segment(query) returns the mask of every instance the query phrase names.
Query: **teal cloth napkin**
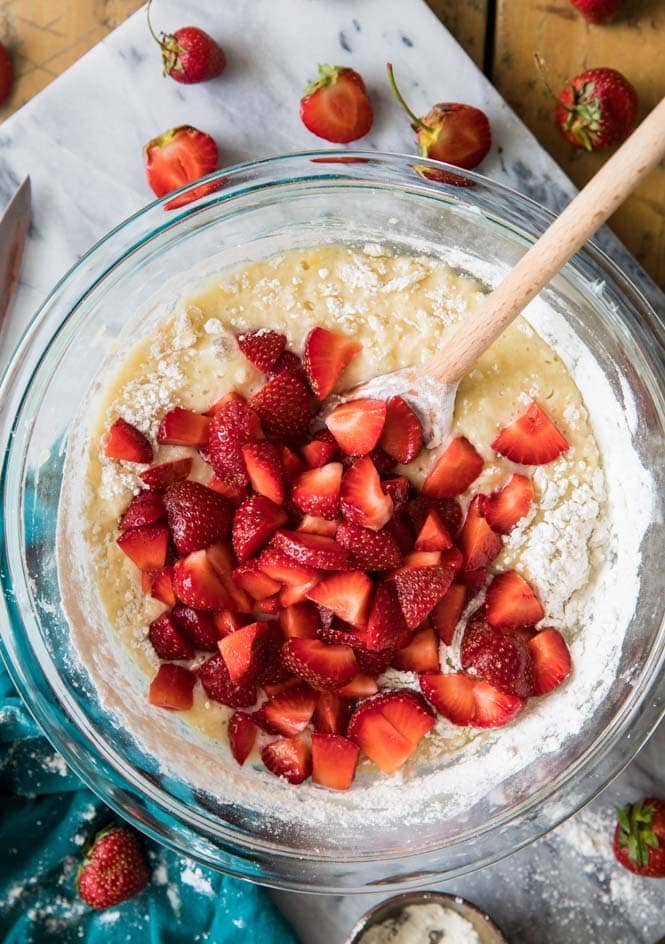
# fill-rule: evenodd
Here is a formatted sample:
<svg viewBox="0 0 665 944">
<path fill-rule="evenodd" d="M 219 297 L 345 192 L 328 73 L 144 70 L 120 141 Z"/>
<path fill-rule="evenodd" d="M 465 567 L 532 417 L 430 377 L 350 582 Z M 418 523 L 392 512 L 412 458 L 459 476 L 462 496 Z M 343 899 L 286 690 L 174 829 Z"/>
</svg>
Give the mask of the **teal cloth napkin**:
<svg viewBox="0 0 665 944">
<path fill-rule="evenodd" d="M 152 883 L 134 899 L 102 912 L 94 912 L 77 897 L 74 881 L 85 841 L 99 829 L 116 820 L 115 815 L 71 773 L 35 724 L 13 687 L 0 658 L 0 940 L 5 944 L 164 944 L 232 944 L 296 944 L 296 937 L 263 889 L 204 868 L 147 840 L 146 848 L 152 871 Z"/>
</svg>

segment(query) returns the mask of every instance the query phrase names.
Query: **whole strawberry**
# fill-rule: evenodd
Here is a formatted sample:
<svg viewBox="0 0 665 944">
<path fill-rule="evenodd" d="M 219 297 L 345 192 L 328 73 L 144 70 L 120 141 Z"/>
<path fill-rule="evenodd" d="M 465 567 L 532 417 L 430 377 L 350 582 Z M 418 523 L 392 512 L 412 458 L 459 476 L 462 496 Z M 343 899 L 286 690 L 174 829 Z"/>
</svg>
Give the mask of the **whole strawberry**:
<svg viewBox="0 0 665 944">
<path fill-rule="evenodd" d="M 93 908 L 102 909 L 116 905 L 134 896 L 149 883 L 149 870 L 136 834 L 128 828 L 119 826 L 110 826 L 98 833 L 86 853 L 76 879 L 77 890 L 81 898 Z"/>
<path fill-rule="evenodd" d="M 557 97 L 556 119 L 565 137 L 576 147 L 590 151 L 604 148 L 622 142 L 628 135 L 637 115 L 638 99 L 635 89 L 619 71 L 608 68 L 598 68 L 581 73 L 568 82 Z"/>
<path fill-rule="evenodd" d="M 373 111 L 362 77 L 357 71 L 347 67 L 320 64 L 318 78 L 308 85 L 301 100 L 300 111 L 301 120 L 310 131 L 317 136 L 334 143 L 347 143 L 364 136 L 370 131 L 373 121 Z"/>
<path fill-rule="evenodd" d="M 577 8 L 588 21 L 594 24 L 600 24 L 612 18 L 622 5 L 623 0 L 570 0 L 573 6 Z"/>
<path fill-rule="evenodd" d="M 613 844 L 615 857 L 619 863 L 629 870 L 642 876 L 660 878 L 665 877 L 665 801 L 657 798 L 648 798 L 617 810 L 618 821 L 615 831 Z"/>
<path fill-rule="evenodd" d="M 183 84 L 193 84 L 215 78 L 222 73 L 226 65 L 226 60 L 224 52 L 218 43 L 205 31 L 193 25 L 180 28 L 171 34 L 162 33 L 158 36 L 153 30 L 150 19 L 150 1 L 147 6 L 148 25 L 152 35 L 161 48 L 164 74 Z"/>
<path fill-rule="evenodd" d="M 13 69 L 9 55 L 4 45 L 0 42 L 0 105 L 2 105 L 8 97 L 10 93 L 13 81 Z"/>
<path fill-rule="evenodd" d="M 455 102 L 435 104 L 424 118 L 420 118 L 410 109 L 398 88 L 394 77 L 392 65 L 388 63 L 387 68 L 390 85 L 396 98 L 411 120 L 412 126 L 416 133 L 420 155 L 468 169 L 475 168 L 485 158 L 491 147 L 491 130 L 488 118 L 483 111 L 470 105 Z"/>
</svg>

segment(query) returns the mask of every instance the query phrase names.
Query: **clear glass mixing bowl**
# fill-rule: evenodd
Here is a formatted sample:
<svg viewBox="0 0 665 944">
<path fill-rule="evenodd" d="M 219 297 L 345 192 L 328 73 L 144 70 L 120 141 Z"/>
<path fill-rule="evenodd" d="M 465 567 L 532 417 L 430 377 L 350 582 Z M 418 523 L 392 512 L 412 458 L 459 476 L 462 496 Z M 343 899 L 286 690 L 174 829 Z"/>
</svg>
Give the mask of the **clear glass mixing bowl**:
<svg viewBox="0 0 665 944">
<path fill-rule="evenodd" d="M 656 483 L 658 509 L 643 539 L 640 593 L 616 675 L 599 710 L 559 752 L 544 755 L 504 785 L 490 801 L 476 804 L 461 815 L 416 829 L 395 823 L 347 837 L 333 816 L 327 825 L 277 833 L 259 810 L 235 808 L 160 771 L 159 766 L 103 708 L 85 671 L 72 656 L 69 629 L 61 605 L 54 548 L 67 430 L 109 347 L 133 315 L 176 273 L 212 270 L 244 260 L 322 242 L 386 242 L 398 249 L 431 251 L 463 271 L 490 262 L 497 272 L 510 268 L 551 220 L 551 214 L 533 201 L 473 173 L 443 181 L 422 176 L 440 173 L 442 166 L 399 156 L 347 151 L 306 153 L 237 166 L 212 176 L 220 189 L 167 213 L 163 201 L 150 205 L 115 229 L 87 254 L 54 289 L 26 333 L 4 377 L 0 397 L 2 448 L 2 637 L 12 678 L 46 734 L 80 777 L 116 811 L 152 837 L 211 866 L 264 884 L 315 891 L 357 891 L 384 886 L 403 888 L 459 875 L 503 857 L 550 829 L 594 796 L 634 755 L 662 716 L 664 703 L 661 557 L 663 544 L 663 329 L 646 300 L 602 252 L 590 244 L 548 287 L 547 299 L 594 353 L 617 397 L 632 394 L 638 418 L 632 445 Z"/>
</svg>

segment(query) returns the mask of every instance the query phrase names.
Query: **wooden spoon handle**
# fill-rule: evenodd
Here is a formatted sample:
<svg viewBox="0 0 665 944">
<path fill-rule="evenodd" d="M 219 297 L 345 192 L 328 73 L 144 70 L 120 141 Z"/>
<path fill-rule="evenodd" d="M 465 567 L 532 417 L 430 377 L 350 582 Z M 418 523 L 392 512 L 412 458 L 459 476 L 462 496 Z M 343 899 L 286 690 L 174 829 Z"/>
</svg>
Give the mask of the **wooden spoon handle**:
<svg viewBox="0 0 665 944">
<path fill-rule="evenodd" d="M 494 291 L 484 298 L 470 319 L 460 324 L 442 349 L 422 369 L 422 373 L 433 376 L 444 383 L 457 384 L 489 346 L 587 240 L 609 217 L 665 154 L 665 97 L 527 252 Z"/>
</svg>

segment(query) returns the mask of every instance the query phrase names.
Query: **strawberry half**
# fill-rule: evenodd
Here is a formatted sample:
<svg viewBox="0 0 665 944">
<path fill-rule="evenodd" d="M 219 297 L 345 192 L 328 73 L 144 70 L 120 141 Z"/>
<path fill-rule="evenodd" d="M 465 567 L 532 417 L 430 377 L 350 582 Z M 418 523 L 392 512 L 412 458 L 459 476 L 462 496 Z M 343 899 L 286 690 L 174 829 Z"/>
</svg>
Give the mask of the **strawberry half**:
<svg viewBox="0 0 665 944">
<path fill-rule="evenodd" d="M 169 613 L 164 612 L 150 623 L 148 635 L 149 640 L 159 658 L 165 660 L 184 660 L 191 659 L 194 655 L 194 651 L 188 640 L 183 637 L 176 627 Z"/>
<path fill-rule="evenodd" d="M 157 524 L 134 528 L 125 532 L 117 539 L 117 543 L 120 548 L 133 562 L 142 571 L 154 572 L 162 569 L 166 562 L 169 537 L 168 529 L 163 525 Z"/>
<path fill-rule="evenodd" d="M 397 651 L 394 655 L 392 665 L 399 670 L 423 673 L 440 671 L 438 638 L 433 628 L 425 627 L 415 633 L 410 643 L 404 648 Z"/>
<path fill-rule="evenodd" d="M 166 512 L 162 498 L 160 494 L 147 490 L 143 490 L 133 497 L 119 524 L 119 530 L 123 531 L 160 522 L 166 518 Z"/>
<path fill-rule="evenodd" d="M 384 773 L 391 774 L 397 771 L 413 753 L 419 742 L 435 723 L 436 718 L 420 695 L 408 690 L 399 690 L 387 693 L 381 693 L 363 702 L 352 715 L 348 727 L 347 734 Z"/>
<path fill-rule="evenodd" d="M 184 480 L 168 487 L 164 494 L 164 504 L 172 538 L 179 554 L 187 554 L 218 542 L 229 534 L 232 520 L 232 507 L 223 497 L 200 483 L 188 480 Z"/>
<path fill-rule="evenodd" d="M 314 602 L 323 606 L 330 610 L 342 620 L 354 626 L 364 626 L 367 622 L 369 606 L 374 587 L 372 581 L 363 571 L 351 571 L 325 577 L 309 591 L 308 598 Z"/>
<path fill-rule="evenodd" d="M 148 439 L 140 431 L 120 417 L 110 426 L 104 452 L 108 458 L 138 463 L 148 463 L 152 461 L 153 455 L 153 449 Z"/>
<path fill-rule="evenodd" d="M 233 519 L 232 534 L 233 547 L 238 559 L 242 563 L 252 556 L 264 546 L 277 529 L 286 522 L 287 516 L 283 509 L 262 495 L 252 495 L 237 508 Z"/>
<path fill-rule="evenodd" d="M 198 675 L 207 697 L 229 707 L 238 708 L 250 707 L 256 702 L 257 694 L 256 686 L 252 683 L 241 685 L 234 684 L 230 677 L 224 658 L 218 653 L 201 665 L 198 670 Z"/>
<path fill-rule="evenodd" d="M 149 690 L 149 702 L 154 706 L 172 710 L 188 710 L 192 708 L 193 702 L 193 690 L 196 680 L 196 675 L 184 667 L 173 663 L 165 663 L 160 666 L 156 675 L 151 682 Z"/>
<path fill-rule="evenodd" d="M 308 433 L 312 411 L 312 395 L 304 380 L 289 371 L 282 371 L 270 380 L 250 398 L 250 406 L 256 411 L 267 434 L 288 443 L 301 441 Z"/>
<path fill-rule="evenodd" d="M 451 645 L 454 635 L 466 602 L 466 587 L 460 583 L 452 583 L 447 592 L 431 611 L 430 619 L 440 638 L 447 646 Z"/>
<path fill-rule="evenodd" d="M 171 611 L 171 617 L 178 629 L 191 643 L 197 650 L 217 651 L 217 642 L 220 634 L 210 613 L 202 610 L 197 610 L 182 604 L 176 604 Z"/>
<path fill-rule="evenodd" d="M 351 554 L 353 560 L 357 565 L 365 570 L 381 571 L 399 566 L 402 560 L 402 554 L 392 534 L 384 528 L 376 531 L 348 522 L 342 522 L 337 528 L 335 537 L 337 542 Z"/>
<path fill-rule="evenodd" d="M 356 70 L 346 67 L 320 64 L 318 70 L 318 78 L 308 85 L 300 104 L 300 116 L 303 123 L 311 132 L 319 137 L 334 143 L 347 143 L 366 135 L 372 126 L 373 118 L 372 107 L 362 77 Z"/>
<path fill-rule="evenodd" d="M 208 440 L 208 429 L 210 422 L 210 418 L 204 415 L 178 407 L 168 412 L 163 418 L 157 433 L 157 441 L 161 444 L 189 446 L 204 446 Z"/>
<path fill-rule="evenodd" d="M 368 625 L 363 640 L 365 647 L 372 652 L 404 648 L 408 643 L 412 634 L 407 625 L 399 601 L 396 589 L 393 582 L 389 581 L 378 584 L 369 617 Z"/>
<path fill-rule="evenodd" d="M 385 424 L 379 442 L 382 449 L 398 462 L 404 464 L 411 462 L 421 451 L 423 443 L 423 435 L 421 423 L 409 404 L 401 396 L 394 396 L 387 401 Z"/>
<path fill-rule="evenodd" d="M 515 571 L 508 571 L 496 575 L 487 589 L 486 603 L 488 623 L 495 628 L 520 628 L 532 626 L 539 622 L 545 615 L 543 607 L 528 582 Z"/>
<path fill-rule="evenodd" d="M 503 726 L 513 719 L 524 706 L 524 700 L 518 697 L 499 690 L 486 681 L 477 679 L 463 673 L 421 675 L 419 678 L 421 689 L 429 702 L 445 717 L 456 725 L 487 728 Z"/>
<path fill-rule="evenodd" d="M 292 673 L 305 681 L 315 689 L 322 691 L 338 689 L 348 683 L 359 672 L 353 649 L 347 646 L 329 646 L 317 639 L 291 638 L 284 643 L 281 656 L 283 665 Z"/>
<path fill-rule="evenodd" d="M 485 495 L 476 495 L 471 501 L 464 524 L 460 533 L 458 542 L 464 558 L 463 569 L 467 571 L 474 571 L 485 567 L 495 559 L 501 551 L 503 544 L 501 537 L 492 530 L 482 514 Z"/>
<path fill-rule="evenodd" d="M 297 562 L 318 570 L 350 570 L 350 564 L 348 552 L 331 538 L 322 535 L 286 530 L 280 530 L 275 533 L 272 540 L 273 546 L 287 555 Z"/>
<path fill-rule="evenodd" d="M 349 522 L 377 532 L 387 524 L 393 514 L 393 505 L 391 497 L 383 492 L 378 472 L 371 459 L 367 455 L 355 461 L 343 476 L 340 494 L 340 505 L 344 518 Z"/>
<path fill-rule="evenodd" d="M 326 418 L 326 425 L 342 451 L 350 456 L 363 456 L 370 452 L 377 445 L 383 429 L 386 417 L 386 404 L 382 400 L 367 398 L 359 398 L 339 404 Z"/>
<path fill-rule="evenodd" d="M 312 779 L 315 784 L 337 790 L 348 790 L 354 778 L 358 759 L 359 751 L 357 744 L 338 734 L 332 733 L 313 733 L 312 738 Z"/>
<path fill-rule="evenodd" d="M 206 550 L 199 550 L 176 562 L 173 569 L 173 586 L 177 597 L 184 604 L 194 609 L 207 610 L 230 609 L 234 608 L 233 601 L 225 585 L 210 561 Z"/>
<path fill-rule="evenodd" d="M 229 719 L 227 729 L 229 740 L 229 745 L 233 756 L 239 765 L 243 765 L 253 748 L 256 741 L 258 729 L 250 714 L 243 711 L 235 711 Z"/>
<path fill-rule="evenodd" d="M 261 329 L 240 333 L 235 337 L 240 349 L 246 358 L 259 370 L 267 374 L 275 365 L 286 346 L 286 335 L 267 329 Z"/>
<path fill-rule="evenodd" d="M 555 459 L 570 447 L 567 441 L 544 410 L 537 403 L 532 402 L 524 414 L 507 427 L 502 428 L 491 444 L 492 449 L 514 462 L 522 464 L 537 465 L 546 464 Z"/>
<path fill-rule="evenodd" d="M 140 478 L 150 489 L 157 490 L 165 489 L 169 485 L 177 481 L 187 478 L 191 471 L 193 461 L 191 457 L 185 457 L 185 458 L 161 464 L 150 468 L 140 473 Z"/>
<path fill-rule="evenodd" d="M 301 737 L 278 739 L 264 746 L 261 751 L 261 759 L 268 770 L 277 776 L 282 777 L 290 783 L 296 785 L 301 783 L 310 776 L 312 768 L 310 745 Z"/>
<path fill-rule="evenodd" d="M 321 692 L 318 696 L 317 704 L 312 719 L 315 730 L 322 733 L 337 734 L 342 734 L 346 732 L 349 712 L 348 703 L 337 694 L 333 692 Z"/>
<path fill-rule="evenodd" d="M 283 504 L 285 496 L 284 474 L 282 464 L 281 451 L 274 444 L 264 441 L 245 444 L 242 448 L 242 452 L 250 483 L 255 492 L 267 498 L 278 505 Z"/>
<path fill-rule="evenodd" d="M 143 153 L 147 180 L 156 197 L 161 197 L 216 170 L 218 165 L 218 148 L 213 138 L 208 134 L 188 125 L 183 125 L 171 129 L 152 139 L 145 145 Z"/>
<path fill-rule="evenodd" d="M 528 477 L 520 474 L 513 474 L 505 485 L 498 491 L 494 492 L 486 498 L 483 508 L 483 515 L 492 529 L 499 534 L 508 534 L 519 520 L 527 514 L 533 502 L 535 495 L 533 483 Z"/>
<path fill-rule="evenodd" d="M 540 695 L 548 693 L 560 685 L 570 674 L 572 667 L 572 661 L 569 649 L 563 637 L 555 628 L 545 628 L 529 639 L 528 644 L 534 662 L 535 684 L 535 694 Z"/>
<path fill-rule="evenodd" d="M 332 462 L 317 468 L 313 468 L 303 473 L 293 485 L 291 497 L 297 508 L 305 514 L 314 515 L 330 520 L 335 519 L 338 513 L 343 467 L 341 463 Z"/>
<path fill-rule="evenodd" d="M 395 572 L 391 578 L 395 586 L 399 603 L 402 610 L 407 627 L 412 630 L 418 627 L 448 590 L 453 580 L 453 573 L 450 568 L 445 569 L 439 566 L 426 566 L 422 567 L 404 567 Z"/>
<path fill-rule="evenodd" d="M 448 531 L 435 510 L 431 509 L 428 513 L 423 525 L 418 534 L 414 546 L 414 551 L 430 552 L 447 550 L 453 547 L 453 542 Z"/>
<path fill-rule="evenodd" d="M 266 622 L 259 621 L 245 626 L 219 640 L 218 646 L 227 668 L 231 681 L 236 685 L 244 685 L 255 680 L 264 667 L 266 659 L 266 649 L 269 639 L 269 628 Z"/>
<path fill-rule="evenodd" d="M 208 436 L 208 448 L 210 461 L 217 476 L 238 488 L 243 489 L 248 485 L 248 477 L 242 447 L 250 442 L 263 438 L 259 417 L 244 400 L 229 400 L 216 412 L 210 421 Z"/>
<path fill-rule="evenodd" d="M 469 441 L 464 437 L 459 437 L 452 440 L 445 450 L 437 460 L 428 475 L 422 487 L 422 494 L 431 498 L 452 498 L 465 492 L 482 471 L 484 463 L 482 458 Z"/>
<path fill-rule="evenodd" d="M 259 713 L 261 722 L 268 731 L 290 737 L 302 732 L 311 721 L 318 699 L 317 694 L 303 682 L 289 687 L 275 695 L 263 704 Z"/>
<path fill-rule="evenodd" d="M 305 341 L 303 357 L 303 363 L 311 388 L 320 400 L 328 397 L 344 370 L 360 352 L 362 348 L 361 344 L 343 335 L 317 326 L 310 331 Z"/>
<path fill-rule="evenodd" d="M 460 657 L 462 669 L 470 670 L 476 675 L 485 679 L 498 689 L 523 698 L 527 698 L 534 693 L 534 671 L 533 660 L 526 642 L 517 635 L 505 633 L 491 628 L 482 618 L 473 618 L 468 625 L 461 642 Z"/>
<path fill-rule="evenodd" d="M 263 551 L 258 559 L 259 568 L 274 580 L 289 587 L 299 587 L 306 586 L 308 590 L 319 578 L 317 570 L 312 567 L 299 563 L 291 556 L 276 548 L 268 548 Z"/>
</svg>

